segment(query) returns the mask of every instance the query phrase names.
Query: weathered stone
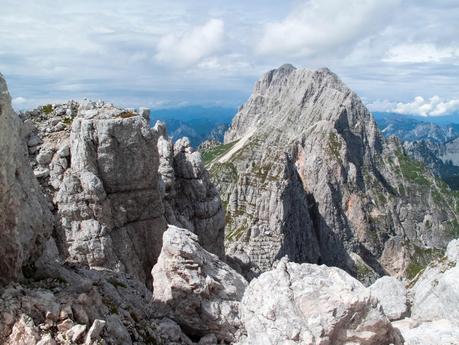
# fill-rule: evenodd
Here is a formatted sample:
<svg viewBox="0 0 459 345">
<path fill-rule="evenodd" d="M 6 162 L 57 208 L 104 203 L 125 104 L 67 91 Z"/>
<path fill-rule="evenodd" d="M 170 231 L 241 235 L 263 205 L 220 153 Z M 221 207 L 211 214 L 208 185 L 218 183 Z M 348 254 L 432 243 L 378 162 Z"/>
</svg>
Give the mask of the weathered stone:
<svg viewBox="0 0 459 345">
<path fill-rule="evenodd" d="M 71 339 L 73 343 L 74 342 L 77 342 L 82 339 L 86 330 L 86 325 L 82 325 L 79 324 L 75 325 L 70 329 L 66 332 L 66 334 L 67 338 Z"/>
<path fill-rule="evenodd" d="M 33 321 L 30 317 L 25 315 L 21 315 L 20 319 L 15 323 L 11 333 L 6 342 L 5 345 L 21 345 L 25 344 L 30 345 L 36 345 L 40 337 L 38 331 L 35 326 Z"/>
<path fill-rule="evenodd" d="M 243 277 L 232 269 L 226 264 L 219 260 L 217 256 L 206 251 L 199 245 L 197 235 L 187 230 L 170 225 L 163 237 L 163 247 L 157 263 L 152 269 L 154 302 L 164 304 L 171 309 L 173 318 L 186 330 L 188 334 L 202 336 L 213 333 L 217 336 L 219 340 L 233 341 L 238 337 L 242 327 L 239 317 L 240 302 L 247 283 Z"/>
<path fill-rule="evenodd" d="M 455 240 L 449 243 L 445 258 L 440 261 L 434 262 L 425 269 L 410 290 L 411 302 L 411 318 L 422 321 L 433 321 L 443 319 L 449 320 L 459 328 L 459 268 L 458 261 L 459 241 Z"/>
<path fill-rule="evenodd" d="M 8 92 L 6 82 L 0 73 L 0 216 L 0 233 L 1 237 L 0 250 L 1 254 L 0 271 L 0 283 L 4 283 L 21 276 L 21 267 L 39 256 L 42 245 L 52 231 L 52 217 L 47 204 L 40 190 L 40 186 L 34 177 L 27 158 L 28 154 L 21 133 L 22 122 L 11 107 L 11 98 Z"/>
<path fill-rule="evenodd" d="M 106 322 L 103 320 L 95 319 L 88 332 L 86 337 L 85 342 L 86 345 L 90 345 L 91 343 L 99 338 L 100 334 L 105 326 Z"/>
<path fill-rule="evenodd" d="M 167 220 L 169 224 L 188 229 L 198 235 L 200 244 L 207 250 L 223 258 L 224 254 L 224 209 L 217 191 L 212 183 L 203 163 L 199 152 L 194 152 L 187 138 L 179 139 L 174 146 L 167 135 L 164 123 L 157 122 L 154 127 L 158 133 L 158 150 L 160 157 L 159 171 L 161 178 Z"/>
<path fill-rule="evenodd" d="M 333 73 L 326 68 L 313 71 L 284 65 L 263 75 L 256 83 L 250 98 L 239 110 L 225 136 L 223 151 L 209 163 L 211 173 L 226 207 L 226 254 L 232 257 L 234 248 L 242 248 L 250 258 L 253 272 L 269 270 L 275 261 L 286 254 L 294 262 L 322 263 L 343 268 L 370 284 L 376 277 L 386 274 L 406 276 L 411 262 L 428 261 L 428 258 L 418 258 L 417 254 L 428 249 L 443 249 L 451 238 L 455 221 L 459 221 L 455 209 L 457 202 L 448 190 L 440 188 L 431 172 L 408 157 L 397 140 L 383 138 L 372 116 L 358 96 Z M 358 265 L 349 257 L 356 253 L 370 269 Z M 416 172 L 416 179 L 409 174 L 413 168 Z M 435 200 L 425 195 L 436 195 Z"/>
<path fill-rule="evenodd" d="M 259 345 L 280 344 L 363 344 L 368 345 L 401 344 L 401 340 L 382 311 L 377 299 L 372 297 L 369 289 L 345 272 L 337 268 L 307 264 L 289 263 L 282 259 L 275 270 L 267 272 L 252 280 L 244 295 L 241 305 L 241 318 L 247 332 L 247 338 L 242 340 L 243 344 Z"/>
<path fill-rule="evenodd" d="M 104 267 L 127 272 L 146 282 L 150 277 L 149 273 L 160 252 L 162 234 L 166 227 L 158 182 L 158 155 L 156 147 L 157 139 L 155 131 L 149 128 L 144 118 L 104 104 L 100 107 L 86 105 L 82 105 L 78 115 L 74 118 L 70 135 L 71 165 L 62 175 L 62 183 L 58 176 L 52 186 L 60 188 L 54 198 L 65 236 L 65 243 L 59 244 L 65 247 L 68 254 L 68 260 L 86 264 L 92 267 Z M 62 156 L 62 152 L 57 153 Z"/>
<path fill-rule="evenodd" d="M 385 276 L 380 278 L 373 284 L 369 287 L 372 295 L 378 299 L 383 308 L 385 315 L 391 320 L 397 320 L 403 317 L 407 312 L 407 292 L 403 283 L 394 277 Z"/>
</svg>

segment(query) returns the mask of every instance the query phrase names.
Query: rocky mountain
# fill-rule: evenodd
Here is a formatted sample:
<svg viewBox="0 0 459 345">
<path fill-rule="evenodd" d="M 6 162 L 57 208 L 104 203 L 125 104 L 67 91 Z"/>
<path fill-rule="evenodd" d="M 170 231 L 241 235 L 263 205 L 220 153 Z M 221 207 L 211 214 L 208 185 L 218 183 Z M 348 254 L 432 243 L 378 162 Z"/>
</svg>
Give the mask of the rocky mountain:
<svg viewBox="0 0 459 345">
<path fill-rule="evenodd" d="M 422 140 L 441 144 L 459 137 L 459 124 L 453 123 L 444 124 L 431 122 L 431 118 L 426 120 L 417 118 L 410 116 L 392 113 L 386 113 L 376 112 L 373 113 L 378 126 L 385 137 L 395 135 L 402 141 L 408 141 L 410 142 Z"/>
<path fill-rule="evenodd" d="M 285 65 L 265 74 L 255 85 L 252 95 L 238 113 L 225 137 L 225 146 L 212 148 L 212 159 L 208 165 L 226 208 L 226 247 L 230 262 L 249 278 L 270 269 L 274 261 L 286 255 L 294 262 L 309 262 L 341 267 L 368 283 L 385 273 L 401 276 L 412 276 L 454 237 L 458 235 L 457 198 L 442 181 L 434 176 L 425 166 L 409 157 L 398 140 L 384 138 L 371 115 L 356 94 L 327 69 L 312 71 Z"/>
<path fill-rule="evenodd" d="M 408 155 L 428 166 L 433 172 L 437 176 L 441 177 L 451 188 L 455 190 L 459 189 L 459 124 L 449 123 L 445 124 L 441 123 L 426 122 L 412 117 L 398 114 L 386 113 L 374 113 L 376 121 L 385 137 L 394 136 L 399 138 L 403 143 L 404 148 Z"/>
<path fill-rule="evenodd" d="M 150 114 L 153 121 L 160 121 L 164 123 L 168 129 L 169 135 L 174 141 L 187 136 L 193 148 L 196 148 L 203 142 L 207 140 L 214 140 L 222 142 L 224 137 L 225 132 L 228 128 L 232 118 L 236 112 L 236 109 L 223 107 L 209 107 L 186 106 L 174 108 L 156 109 Z"/>
<path fill-rule="evenodd" d="M 167 344 L 206 345 L 222 344 L 383 345 L 454 344 L 459 337 L 457 319 L 459 242 L 450 241 L 445 255 L 416 270 L 414 279 L 409 282 L 390 277 L 381 278 L 368 288 L 340 268 L 321 265 L 291 262 L 285 257 L 274 263 L 273 268 L 248 281 L 230 265 L 242 271 L 256 273 L 242 242 L 238 244 L 240 253 L 229 257 L 229 264 L 224 262 L 222 205 L 198 152 L 193 151 L 187 138 L 173 144 L 161 122 L 150 128 L 147 109 L 132 110 L 118 108 L 109 103 L 86 101 L 47 106 L 23 115 L 22 120 L 11 110 L 11 101 L 4 79 L 0 76 L 0 201 L 1 265 L 3 274 L 0 283 L 0 343 L 8 345 L 136 345 Z M 311 199 L 299 193 L 304 176 L 296 176 L 293 167 L 283 167 L 281 162 L 275 162 L 284 179 L 278 183 L 280 200 L 269 201 L 276 210 L 286 210 L 282 204 L 297 207 L 289 215 L 295 216 L 306 207 L 310 210 Z M 305 224 L 300 218 L 289 229 L 302 229 L 301 225 L 315 226 L 315 218 L 312 212 Z M 315 234 L 311 247 L 321 258 L 323 245 Z M 301 240 L 310 235 L 293 234 L 284 252 L 295 249 L 294 236 Z M 354 253 L 348 256 L 367 270 L 371 268 Z M 234 142 L 223 147 L 226 151 L 238 148 Z M 327 71 L 319 71 L 329 78 L 336 78 Z M 298 194 L 286 198 L 284 193 L 293 191 Z M 403 249 L 410 250 L 410 243 L 405 241 Z M 381 146 L 398 144 L 381 141 Z M 213 147 L 219 156 L 226 153 Z M 377 134 L 369 142 L 378 141 Z M 288 150 L 283 157 L 290 159 Z"/>
</svg>

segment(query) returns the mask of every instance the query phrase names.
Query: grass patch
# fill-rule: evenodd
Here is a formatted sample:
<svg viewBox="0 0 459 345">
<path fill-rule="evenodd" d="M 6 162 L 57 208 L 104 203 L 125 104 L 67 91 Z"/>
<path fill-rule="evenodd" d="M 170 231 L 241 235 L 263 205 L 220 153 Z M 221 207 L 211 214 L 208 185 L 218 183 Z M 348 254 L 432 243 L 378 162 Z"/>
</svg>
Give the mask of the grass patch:
<svg viewBox="0 0 459 345">
<path fill-rule="evenodd" d="M 73 120 L 73 118 L 68 116 L 66 116 L 62 121 L 64 124 L 68 126 L 72 124 Z"/>
<path fill-rule="evenodd" d="M 202 151 L 201 155 L 204 163 L 207 164 L 211 162 L 217 158 L 222 156 L 230 150 L 238 141 L 233 142 L 216 146 Z"/>
<path fill-rule="evenodd" d="M 107 298 L 103 298 L 102 303 L 109 309 L 110 313 L 114 314 L 118 314 L 118 308 L 116 304 L 111 300 Z"/>
<path fill-rule="evenodd" d="M 129 287 L 127 285 L 119 281 L 114 278 L 110 278 L 109 281 L 114 287 L 118 288 L 120 287 L 125 288 Z"/>
<path fill-rule="evenodd" d="M 425 166 L 420 162 L 410 158 L 399 150 L 396 154 L 399 162 L 400 170 L 403 176 L 412 182 L 422 186 L 429 186 L 432 184 L 426 176 L 427 174 Z"/>
<path fill-rule="evenodd" d="M 330 132 L 329 134 L 328 147 L 331 154 L 334 157 L 340 162 L 341 162 L 340 152 L 342 147 L 342 144 L 338 137 L 334 132 Z"/>
<path fill-rule="evenodd" d="M 130 118 L 136 115 L 136 114 L 131 111 L 124 111 L 122 112 L 117 116 L 124 119 L 126 118 Z"/>
<path fill-rule="evenodd" d="M 248 227 L 246 224 L 235 229 L 228 233 L 227 237 L 225 238 L 229 241 L 238 240 L 247 232 L 248 228 Z"/>
<path fill-rule="evenodd" d="M 47 105 L 42 106 L 41 110 L 44 114 L 49 115 L 53 110 L 53 106 L 51 104 L 47 104 Z"/>
<path fill-rule="evenodd" d="M 418 273 L 422 271 L 435 259 L 442 257 L 443 251 L 439 249 L 431 248 L 423 248 L 414 246 L 414 251 L 411 257 L 411 261 L 406 270 L 406 277 L 410 280 L 414 279 Z"/>
<path fill-rule="evenodd" d="M 449 236 L 450 234 L 451 238 L 459 238 L 459 223 L 455 218 L 454 220 L 448 221 L 446 225 L 446 229 Z"/>
</svg>

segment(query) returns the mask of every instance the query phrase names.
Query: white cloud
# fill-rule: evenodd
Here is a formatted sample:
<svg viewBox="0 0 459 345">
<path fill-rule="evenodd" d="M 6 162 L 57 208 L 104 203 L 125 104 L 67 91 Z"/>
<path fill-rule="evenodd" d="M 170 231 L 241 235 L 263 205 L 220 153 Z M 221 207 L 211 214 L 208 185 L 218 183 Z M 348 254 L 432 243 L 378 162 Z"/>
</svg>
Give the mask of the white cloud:
<svg viewBox="0 0 459 345">
<path fill-rule="evenodd" d="M 393 110 L 396 105 L 397 104 L 388 100 L 377 100 L 366 104 L 367 108 L 371 111 L 389 112 L 393 111 Z"/>
<path fill-rule="evenodd" d="M 416 96 L 412 102 L 406 103 L 397 103 L 396 107 L 392 111 L 403 114 L 410 114 L 424 116 L 437 116 L 448 115 L 459 111 L 459 99 L 444 100 L 437 96 L 434 96 L 429 99 L 425 99 L 420 96 Z"/>
<path fill-rule="evenodd" d="M 16 97 L 12 99 L 12 101 L 13 105 L 18 106 L 22 105 L 26 103 L 27 103 L 27 99 L 23 97 Z"/>
<path fill-rule="evenodd" d="M 403 44 L 392 48 L 388 51 L 383 59 L 384 62 L 403 63 L 420 63 L 439 62 L 446 59 L 459 58 L 459 48 L 455 47 L 445 47 L 441 48 L 431 43 L 420 43 L 416 44 Z"/>
<path fill-rule="evenodd" d="M 381 1 L 377 0 L 311 0 L 305 2 L 297 8 L 286 18 L 279 22 L 270 23 L 265 27 L 264 34 L 257 48 L 259 53 L 268 55 L 277 54 L 289 54 L 293 56 L 312 56 L 320 54 L 325 55 L 333 53 L 343 48 L 349 48 L 358 41 L 384 28 L 388 24 L 390 17 L 389 15 L 400 1 L 394 0 Z"/>
<path fill-rule="evenodd" d="M 224 37 L 224 22 L 219 19 L 212 19 L 201 26 L 197 26 L 188 32 L 183 33 L 179 35 L 175 34 L 167 34 L 160 39 L 157 46 L 157 52 L 154 58 L 159 62 L 165 64 L 176 65 L 186 67 L 198 63 L 205 58 L 213 55 L 222 45 Z"/>
</svg>

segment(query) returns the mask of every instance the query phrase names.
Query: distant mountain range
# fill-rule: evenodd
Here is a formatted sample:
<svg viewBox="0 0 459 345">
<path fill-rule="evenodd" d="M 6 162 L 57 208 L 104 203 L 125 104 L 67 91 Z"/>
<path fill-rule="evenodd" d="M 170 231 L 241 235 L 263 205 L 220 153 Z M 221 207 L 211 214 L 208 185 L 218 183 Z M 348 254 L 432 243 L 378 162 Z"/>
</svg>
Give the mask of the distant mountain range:
<svg viewBox="0 0 459 345">
<path fill-rule="evenodd" d="M 192 145 L 195 148 L 205 140 L 212 140 L 223 141 L 223 136 L 229 125 L 233 117 L 237 112 L 237 108 L 219 107 L 185 106 L 186 107 L 167 108 L 155 110 L 151 112 L 151 122 L 152 127 L 156 121 L 159 120 L 165 123 L 171 138 L 174 140 L 185 136 L 189 138 Z"/>
<path fill-rule="evenodd" d="M 402 141 L 404 148 L 409 155 L 422 162 L 433 170 L 435 174 L 443 178 L 451 188 L 459 190 L 459 115 L 454 115 L 442 117 L 426 117 L 396 114 L 397 113 L 381 113 L 375 112 L 373 114 L 378 125 L 385 137 L 394 135 Z"/>
</svg>

